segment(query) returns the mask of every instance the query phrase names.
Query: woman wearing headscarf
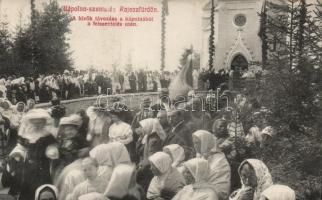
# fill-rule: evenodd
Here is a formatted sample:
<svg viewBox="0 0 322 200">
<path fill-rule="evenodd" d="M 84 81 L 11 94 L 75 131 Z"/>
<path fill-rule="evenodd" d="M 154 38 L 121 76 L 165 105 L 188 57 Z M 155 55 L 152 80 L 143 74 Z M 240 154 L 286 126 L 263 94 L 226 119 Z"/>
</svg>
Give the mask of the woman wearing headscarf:
<svg viewBox="0 0 322 200">
<path fill-rule="evenodd" d="M 9 155 L 9 162 L 2 177 L 2 184 L 6 187 L 10 187 L 9 194 L 15 195 L 19 196 L 18 200 L 34 199 L 35 191 L 40 185 L 51 183 L 50 170 L 50 165 L 51 161 L 57 159 L 59 155 L 54 136 L 49 132 L 51 123 L 51 118 L 47 111 L 42 109 L 34 109 L 26 114 L 23 118 L 18 134 L 18 142 L 16 146 Z"/>
<path fill-rule="evenodd" d="M 104 194 L 108 199 L 113 200 L 144 200 L 144 195 L 143 197 L 144 192 L 142 188 L 137 184 L 136 179 L 136 173 L 135 166 L 131 165 L 121 164 L 117 166 L 116 166 L 114 170 L 108 186 L 107 187 L 104 193 Z"/>
<path fill-rule="evenodd" d="M 17 143 L 18 135 L 18 130 L 20 126 L 22 119 L 25 114 L 24 109 L 25 111 L 25 105 L 23 102 L 19 102 L 14 106 L 13 107 L 13 111 L 11 115 L 10 122 L 10 134 L 8 140 L 8 148 L 10 152 Z"/>
<path fill-rule="evenodd" d="M 131 162 L 128 151 L 124 145 L 118 142 L 110 142 L 112 143 L 98 145 L 89 152 L 90 157 L 94 158 L 98 161 L 99 167 L 98 172 L 98 176 L 103 177 L 107 181 L 109 181 L 113 170 L 117 165 L 122 164 L 130 164 Z M 85 180 L 81 170 L 81 165 L 77 164 L 82 162 L 81 161 L 68 166 L 63 170 L 67 171 L 64 176 L 64 182 L 61 190 L 60 200 L 65 200 L 65 197 L 72 192 L 77 185 Z"/>
<path fill-rule="evenodd" d="M 167 153 L 172 159 L 172 167 L 177 168 L 180 173 L 182 173 L 183 169 L 182 163 L 183 163 L 185 159 L 185 155 L 184 150 L 180 145 L 176 144 L 171 144 L 164 147 L 163 148 L 163 152 Z"/>
<path fill-rule="evenodd" d="M 294 190 L 287 186 L 283 185 L 272 185 L 263 192 L 262 192 L 260 200 L 296 200 L 296 195 Z"/>
<path fill-rule="evenodd" d="M 187 185 L 172 199 L 175 200 L 187 200 L 185 199 L 194 200 L 218 200 L 218 196 L 217 195 L 213 190 L 210 183 L 209 182 L 208 178 L 210 174 L 210 170 L 208 161 L 202 158 L 194 158 L 184 163 L 184 169 L 183 173 L 185 178 L 188 185 Z"/>
<path fill-rule="evenodd" d="M 99 164 L 98 175 L 102 177 L 108 182 L 110 179 L 113 171 L 116 166 L 120 164 L 131 164 L 131 160 L 128 152 L 126 148 L 122 143 L 116 142 L 110 142 L 112 143 L 98 145 L 93 149 L 90 152 L 90 157 L 95 158 L 98 162 Z"/>
<path fill-rule="evenodd" d="M 182 189 L 185 184 L 185 181 L 183 177 L 177 169 L 172 167 L 172 161 L 171 157 L 167 154 L 163 152 L 158 152 L 149 157 L 151 165 L 151 170 L 155 176 L 151 181 L 147 193 L 147 199 L 157 199 L 161 197 L 163 199 L 171 199 L 175 196 L 178 191 Z"/>
<path fill-rule="evenodd" d="M 150 169 L 149 164 L 150 164 L 148 158 L 155 153 L 162 150 L 162 145 L 164 138 L 165 140 L 166 135 L 158 119 L 150 118 L 139 121 L 139 127 L 134 130 L 140 136 L 137 147 L 137 156 L 141 158 L 139 160 L 138 179 L 138 183 L 141 184 L 144 189 L 147 190 L 150 182 L 153 177 L 153 175 Z"/>
<path fill-rule="evenodd" d="M 267 167 L 262 161 L 255 159 L 248 159 L 244 161 L 243 161 L 240 166 L 238 170 L 239 175 L 241 180 L 242 187 L 236 191 L 231 194 L 230 199 L 231 200 L 259 200 L 262 192 L 269 187 L 273 185 L 273 183 L 271 175 Z"/>
<path fill-rule="evenodd" d="M 143 138 L 141 142 L 144 146 L 143 159 L 143 161 L 148 161 L 149 156 L 150 156 L 159 151 L 162 151 L 162 144 L 164 140 L 166 137 L 166 135 L 161 125 L 157 119 L 153 118 L 149 118 L 147 119 L 142 120 L 139 122 L 140 126 L 140 127 L 136 129 L 136 132 L 141 132 L 141 135 L 143 135 Z"/>
<path fill-rule="evenodd" d="M 25 111 L 27 112 L 32 109 L 34 109 L 36 103 L 35 100 L 30 98 L 30 99 L 27 100 L 27 105 Z"/>
<path fill-rule="evenodd" d="M 195 149 L 197 153 L 197 157 L 200 157 L 205 159 L 209 162 L 210 170 L 209 182 L 211 185 L 214 191 L 217 195 L 219 200 L 223 199 L 227 199 L 230 192 L 231 169 L 224 153 L 219 150 L 216 145 L 215 137 L 209 132 L 204 130 L 200 130 L 193 133 L 193 141 Z"/>
<path fill-rule="evenodd" d="M 58 192 L 57 188 L 54 185 L 46 184 L 37 188 L 36 192 L 35 193 L 35 200 L 57 200 L 59 195 Z"/>
<path fill-rule="evenodd" d="M 17 130 L 21 123 L 22 117 L 24 116 L 25 112 L 24 113 L 25 109 L 25 104 L 23 102 L 19 102 L 16 104 L 17 105 L 13 107 L 13 111 L 12 115 L 10 119 L 11 124 L 11 128 L 15 129 Z"/>
<path fill-rule="evenodd" d="M 0 111 L 2 114 L 4 116 L 9 119 L 12 117 L 13 111 L 13 107 L 10 101 L 6 99 L 2 99 L 4 98 L 0 99 Z"/>
</svg>

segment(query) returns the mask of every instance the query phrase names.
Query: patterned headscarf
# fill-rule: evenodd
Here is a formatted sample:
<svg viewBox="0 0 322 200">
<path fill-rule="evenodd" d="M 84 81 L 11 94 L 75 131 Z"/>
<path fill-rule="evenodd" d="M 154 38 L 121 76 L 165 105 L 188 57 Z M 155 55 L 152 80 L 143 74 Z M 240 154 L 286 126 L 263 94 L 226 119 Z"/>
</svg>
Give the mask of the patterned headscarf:
<svg viewBox="0 0 322 200">
<path fill-rule="evenodd" d="M 193 133 L 193 137 L 197 137 L 200 140 L 201 144 L 201 153 L 200 151 L 201 156 L 206 157 L 207 157 L 212 150 L 216 149 L 216 144 L 215 137 L 208 131 L 203 130 L 199 130 Z"/>
<path fill-rule="evenodd" d="M 95 158 L 101 166 L 107 166 L 114 167 L 119 164 L 130 164 L 131 162 L 129 154 L 126 148 L 122 143 L 116 142 L 110 142 L 112 143 L 105 144 L 101 144 L 92 149 L 89 153 L 90 157 Z"/>
<path fill-rule="evenodd" d="M 273 185 L 268 188 L 262 193 L 261 198 L 266 198 L 269 200 L 295 200 L 296 198 L 295 191 L 287 186 L 283 185 Z"/>
<path fill-rule="evenodd" d="M 168 145 L 164 147 L 163 146 L 163 151 L 165 152 L 169 152 L 171 155 L 173 161 L 172 166 L 173 167 L 177 167 L 185 158 L 185 153 L 183 147 L 179 146 L 181 145 L 175 144 L 172 144 Z"/>
<path fill-rule="evenodd" d="M 157 152 L 155 153 L 149 157 L 149 161 L 153 163 L 155 167 L 159 170 L 161 174 L 165 174 L 171 169 L 172 161 L 171 157 L 167 154 L 163 152 Z"/>
<path fill-rule="evenodd" d="M 248 159 L 244 161 L 243 161 L 239 167 L 238 172 L 241 178 L 241 169 L 243 165 L 247 163 L 251 165 L 253 168 L 255 172 L 257 179 L 257 185 L 254 192 L 254 196 L 253 200 L 259 200 L 260 196 L 260 195 L 262 192 L 273 184 L 272 178 L 268 168 L 267 167 L 263 162 L 257 159 Z M 242 182 L 243 187 L 245 187 L 244 183 Z"/>
</svg>

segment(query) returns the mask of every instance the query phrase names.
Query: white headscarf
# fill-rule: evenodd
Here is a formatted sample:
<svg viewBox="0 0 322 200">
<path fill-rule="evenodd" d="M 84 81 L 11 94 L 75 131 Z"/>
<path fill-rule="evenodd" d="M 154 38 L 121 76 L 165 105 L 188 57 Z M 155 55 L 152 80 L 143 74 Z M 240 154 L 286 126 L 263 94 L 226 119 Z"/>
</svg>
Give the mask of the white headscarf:
<svg viewBox="0 0 322 200">
<path fill-rule="evenodd" d="M 130 125 L 124 122 L 120 122 L 118 123 L 114 123 L 110 126 L 109 131 L 109 137 L 111 141 L 116 141 L 120 142 L 124 144 L 128 144 L 133 141 L 133 133 Z"/>
<path fill-rule="evenodd" d="M 57 200 L 58 198 L 59 193 L 58 195 L 58 188 L 57 190 L 56 186 L 50 184 L 46 184 L 44 185 L 43 185 L 37 188 L 36 192 L 35 193 L 35 200 L 39 200 L 40 194 L 41 193 L 43 189 L 48 188 L 49 188 L 53 191 L 56 198 Z"/>
<path fill-rule="evenodd" d="M 139 122 L 144 132 L 144 136 L 145 134 L 143 141 L 145 141 L 147 136 L 152 134 L 153 133 L 157 133 L 161 140 L 165 140 L 166 136 L 166 135 L 158 119 L 153 118 L 150 118 L 142 120 Z"/>
<path fill-rule="evenodd" d="M 0 108 L 0 112 L 1 112 L 3 116 L 8 117 L 6 118 L 10 119 L 13 113 L 13 106 L 10 101 L 4 98 L 1 98 L 0 100 L 0 104 L 6 103 L 10 106 L 9 107 L 8 109 L 4 109 L 1 105 Z"/>
<path fill-rule="evenodd" d="M 194 185 L 197 186 L 203 183 L 207 182 L 210 173 L 210 169 L 208 161 L 202 158 L 194 158 L 192 159 L 187 161 L 183 164 L 190 172 L 193 176 L 195 180 L 195 181 Z"/>
<path fill-rule="evenodd" d="M 215 137 L 208 131 L 203 130 L 199 130 L 193 133 L 193 137 L 197 137 L 200 140 L 201 144 L 201 149 L 200 156 L 207 157 L 211 151 L 216 150 L 216 144 Z"/>
<path fill-rule="evenodd" d="M 11 118 L 10 117 L 11 126 L 16 127 L 14 128 L 18 128 L 20 125 L 22 118 L 23 117 L 25 113 L 24 111 L 26 106 L 25 105 L 23 102 L 18 102 L 13 108 L 13 112 Z M 18 111 L 18 107 L 21 103 L 24 107 L 23 111 Z"/>
<path fill-rule="evenodd" d="M 183 147 L 179 146 L 181 145 L 175 144 L 172 144 L 168 145 L 164 147 L 163 148 L 164 153 L 166 151 L 170 152 L 172 159 L 173 160 L 172 167 L 177 167 L 185 158 L 185 153 Z"/>
<path fill-rule="evenodd" d="M 162 175 L 167 173 L 172 167 L 172 161 L 171 157 L 167 154 L 163 152 L 157 152 L 155 153 L 149 157 L 149 161 L 154 164 L 155 167 L 159 170 Z"/>
<path fill-rule="evenodd" d="M 110 142 L 112 143 L 105 144 L 101 144 L 92 149 L 89 153 L 90 157 L 94 158 L 98 161 L 99 165 L 114 167 L 119 164 L 130 164 L 131 162 L 129 154 L 126 148 L 122 143 L 116 142 Z"/>
<path fill-rule="evenodd" d="M 296 196 L 294 190 L 287 186 L 283 185 L 273 185 L 268 188 L 261 194 L 261 197 L 262 199 L 266 198 L 269 200 L 296 200 Z"/>
<path fill-rule="evenodd" d="M 247 159 L 240 164 L 238 171 L 239 175 L 241 176 L 240 174 L 242 166 L 247 163 L 251 165 L 253 168 L 255 172 L 257 179 L 257 185 L 254 192 L 254 196 L 253 200 L 259 200 L 261 193 L 266 189 L 272 185 L 273 185 L 273 183 L 271 175 L 267 167 L 261 160 L 255 159 Z M 242 181 L 242 187 L 245 187 L 244 183 Z"/>
<path fill-rule="evenodd" d="M 108 197 L 112 197 L 121 198 L 128 194 L 132 179 L 134 178 L 133 176 L 135 172 L 135 167 L 130 165 L 127 165 L 121 164 L 117 166 L 116 166 L 114 170 L 108 186 L 104 193 L 104 195 Z"/>
</svg>

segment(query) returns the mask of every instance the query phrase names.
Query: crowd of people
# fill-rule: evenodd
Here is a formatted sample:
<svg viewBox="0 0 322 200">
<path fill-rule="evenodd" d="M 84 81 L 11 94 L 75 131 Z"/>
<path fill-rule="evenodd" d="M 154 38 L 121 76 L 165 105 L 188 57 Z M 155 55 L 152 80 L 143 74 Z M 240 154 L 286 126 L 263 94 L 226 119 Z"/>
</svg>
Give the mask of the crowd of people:
<svg viewBox="0 0 322 200">
<path fill-rule="evenodd" d="M 8 99 L 13 104 L 20 102 L 26 103 L 29 99 L 33 99 L 37 103 L 49 102 L 53 98 L 59 98 L 63 100 L 72 99 L 86 96 L 105 95 L 126 93 L 147 92 L 156 92 L 160 88 L 168 88 L 169 84 L 177 72 L 164 72 L 140 70 L 136 71 L 126 72 L 115 70 L 113 72 L 103 71 L 96 71 L 92 70 L 86 71 L 71 71 L 65 70 L 63 74 L 57 74 L 45 75 L 41 74 L 35 77 L 15 76 L 2 76 L 0 80 L 0 96 Z M 205 70 L 200 70 L 194 69 L 192 75 L 192 87 L 199 90 L 206 89 L 216 89 L 220 83 L 227 82 L 229 78 L 229 72 L 222 70 L 218 72 L 209 72 Z"/>
<path fill-rule="evenodd" d="M 295 191 L 288 186 L 275 183 L 268 167 L 260 160 L 252 158 L 251 148 L 262 148 L 276 138 L 276 132 L 269 123 L 270 111 L 254 100 L 247 99 L 242 93 L 230 97 L 231 105 L 228 109 L 208 110 L 201 109 L 204 97 L 189 96 L 185 102 L 167 98 L 169 93 L 168 89 L 163 88 L 160 93 L 160 101 L 153 105 L 148 98 L 143 101 L 139 111 L 129 112 L 124 104 L 116 99 L 111 105 L 97 104 L 89 107 L 86 111 L 80 110 L 73 114 L 66 116 L 65 109 L 56 98 L 52 103 L 52 107 L 46 110 L 33 107 L 34 103 L 18 104 L 12 108 L 10 101 L 2 98 L 0 102 L 1 111 L 0 119 L 2 144 L 8 154 L 2 165 L 1 185 L 9 190 L 9 194 L 19 200 L 90 200 L 94 199 L 111 200 L 166 200 L 170 199 L 179 200 L 191 199 L 196 200 L 296 200 Z M 228 95 L 229 91 L 219 91 Z"/>
</svg>

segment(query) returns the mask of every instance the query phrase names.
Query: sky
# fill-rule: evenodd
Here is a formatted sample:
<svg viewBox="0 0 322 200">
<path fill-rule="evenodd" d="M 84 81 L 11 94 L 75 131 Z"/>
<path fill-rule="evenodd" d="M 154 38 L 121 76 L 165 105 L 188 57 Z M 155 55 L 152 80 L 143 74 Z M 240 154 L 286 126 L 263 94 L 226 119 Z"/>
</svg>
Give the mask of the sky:
<svg viewBox="0 0 322 200">
<path fill-rule="evenodd" d="M 147 16 L 155 18 L 153 22 L 145 23 L 141 23 L 136 27 L 96 27 L 88 26 L 84 23 L 77 21 L 73 21 L 70 25 L 71 33 L 67 35 L 68 41 L 72 55 L 75 69 L 86 69 L 91 66 L 98 69 L 104 69 L 111 70 L 114 63 L 121 69 L 124 69 L 127 64 L 131 62 L 134 69 L 144 69 L 159 70 L 161 61 L 160 51 L 161 45 L 161 12 L 149 14 L 127 14 L 131 16 Z M 179 61 L 184 49 L 193 46 L 194 50 L 200 53 L 202 46 L 202 37 L 204 36 L 202 30 L 202 7 L 207 0 L 169 0 L 169 14 L 166 20 L 166 53 L 165 62 L 166 70 L 172 71 L 176 70 L 179 65 Z M 15 27 L 20 24 L 25 24 L 29 23 L 30 17 L 30 0 L 0 0 L 0 20 L 9 22 L 9 28 L 13 34 Z M 111 6 L 117 9 L 121 6 L 153 6 L 161 11 L 161 0 L 61 0 L 57 0 L 61 6 L 67 5 L 74 6 L 102 6 L 107 7 Z M 94 16 L 109 16 L 109 13 L 79 13 L 73 15 L 77 16 L 81 15 L 85 16 L 89 15 Z M 42 9 L 42 5 L 51 0 L 35 0 L 37 9 Z M 307 0 L 308 3 L 315 3 L 317 0 Z"/>
<path fill-rule="evenodd" d="M 68 41 L 69 42 L 75 69 L 85 69 L 91 66 L 100 69 L 111 69 L 114 63 L 122 69 L 127 63 L 132 63 L 133 68 L 137 69 L 141 68 L 145 69 L 160 70 L 161 24 L 161 12 L 146 14 L 127 14 L 127 16 L 146 16 L 155 18 L 153 22 L 141 23 L 136 27 L 99 27 L 89 26 L 85 23 L 77 21 L 73 21 L 70 25 L 71 33 L 67 35 Z M 166 58 L 165 60 L 166 70 L 173 71 L 179 66 L 179 60 L 185 48 L 193 47 L 196 51 L 200 51 L 202 40 L 202 30 L 201 26 L 202 18 L 202 4 L 203 0 L 198 1 L 194 0 L 170 0 L 168 5 L 169 9 L 169 15 L 167 16 L 166 39 Z M 16 25 L 29 23 L 30 15 L 30 0 L 0 0 L 0 12 L 1 20 L 9 21 L 9 28 L 14 33 Z M 94 0 L 58 0 L 59 5 L 82 6 L 95 6 L 114 7 L 118 10 L 119 6 L 127 6 L 131 7 L 142 6 L 153 6 L 161 11 L 161 0 Z M 89 15 L 94 16 L 103 16 L 116 15 L 108 13 L 76 13 L 76 18 L 80 15 L 85 16 Z M 44 2 L 49 2 L 49 0 L 36 0 L 37 9 L 41 9 Z"/>
</svg>

